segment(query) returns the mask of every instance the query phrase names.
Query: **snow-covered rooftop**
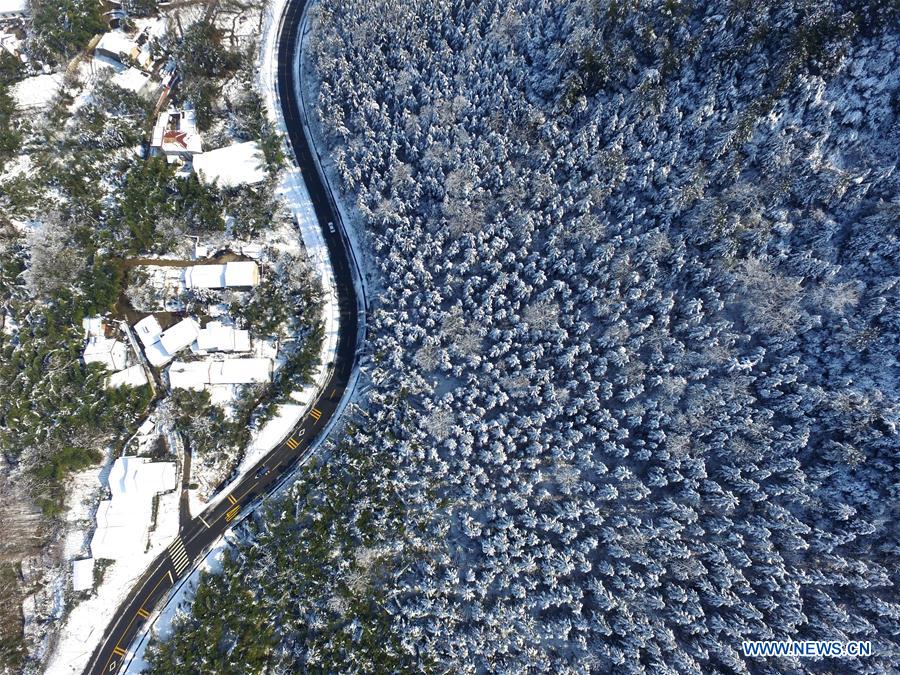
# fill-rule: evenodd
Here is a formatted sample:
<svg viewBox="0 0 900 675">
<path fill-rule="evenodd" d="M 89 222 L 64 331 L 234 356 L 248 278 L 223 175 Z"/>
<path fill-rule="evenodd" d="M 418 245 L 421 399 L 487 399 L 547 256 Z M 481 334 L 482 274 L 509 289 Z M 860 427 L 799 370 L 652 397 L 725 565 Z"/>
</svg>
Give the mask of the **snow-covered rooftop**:
<svg viewBox="0 0 900 675">
<path fill-rule="evenodd" d="M 0 47 L 14 56 L 18 57 L 21 51 L 22 41 L 14 34 L 0 31 Z"/>
<path fill-rule="evenodd" d="M 209 376 L 209 384 L 246 384 L 260 382 L 267 382 L 271 378 L 272 362 L 268 359 L 246 358 L 242 359 L 231 359 L 213 362 L 210 367 Z"/>
<path fill-rule="evenodd" d="M 174 388 L 179 388 L 201 390 L 207 385 L 223 385 L 261 383 L 270 381 L 272 370 L 272 360 L 264 358 L 242 358 L 212 361 L 174 362 L 169 370 L 170 385 Z"/>
<path fill-rule="evenodd" d="M 244 244 L 241 244 L 240 248 L 241 254 L 249 258 L 258 259 L 262 256 L 263 249 L 263 245 L 258 243 L 248 243 Z"/>
<path fill-rule="evenodd" d="M 250 343 L 249 330 L 239 330 L 215 321 L 211 321 L 200 331 L 197 340 L 197 347 L 203 351 L 222 351 L 243 352 L 250 351 Z"/>
<path fill-rule="evenodd" d="M 73 561 L 73 591 L 80 591 L 93 589 L 94 581 L 93 573 L 94 569 L 94 558 L 89 558 Z"/>
<path fill-rule="evenodd" d="M 186 318 L 163 332 L 159 337 L 159 341 L 163 348 L 169 355 L 173 355 L 182 349 L 188 346 L 197 338 L 199 331 L 199 327 L 196 321 L 191 318 Z"/>
<path fill-rule="evenodd" d="M 149 315 L 136 324 L 134 328 L 145 345 L 144 352 L 149 362 L 155 367 L 160 367 L 171 361 L 175 354 L 189 345 L 196 339 L 199 332 L 199 326 L 193 318 L 186 318 L 168 329 L 157 333 L 160 327 L 155 318 Z"/>
<path fill-rule="evenodd" d="M 227 262 L 225 268 L 225 274 L 224 278 L 226 287 L 245 287 L 254 286 L 259 283 L 259 269 L 256 262 L 249 261 Z"/>
<path fill-rule="evenodd" d="M 170 384 L 173 389 L 190 389 L 199 391 L 203 390 L 209 379 L 209 362 L 202 361 L 184 362 L 175 361 L 170 367 L 168 371 Z"/>
<path fill-rule="evenodd" d="M 197 265 L 185 268 L 184 275 L 184 283 L 186 288 L 203 289 L 211 289 L 231 287 L 247 287 L 256 286 L 259 282 L 259 269 L 257 263 L 252 261 L 237 261 L 224 264 L 202 265 Z"/>
<path fill-rule="evenodd" d="M 100 503 L 97 513 L 97 526 L 91 541 L 91 551 L 94 558 L 119 559 L 138 554 L 143 551 L 149 526 L 152 507 L 152 498 L 154 494 L 174 489 L 176 485 L 176 466 L 169 462 L 147 462 L 145 458 L 133 457 L 122 457 L 115 461 L 108 478 L 112 499 Z"/>
<path fill-rule="evenodd" d="M 137 55 L 137 45 L 125 32 L 114 30 L 104 34 L 96 46 L 95 51 L 116 57 Z"/>
<path fill-rule="evenodd" d="M 149 345 L 145 346 L 145 355 L 152 366 L 159 368 L 172 360 L 173 356 L 166 351 L 158 340 Z"/>
<path fill-rule="evenodd" d="M 215 182 L 224 187 L 231 187 L 243 184 L 253 184 L 264 180 L 266 176 L 264 156 L 256 141 L 249 141 L 206 152 L 193 156 L 193 163 L 194 169 L 200 178 L 209 183 Z"/>
<path fill-rule="evenodd" d="M 102 318 L 98 315 L 93 317 L 86 317 L 82 319 L 82 326 L 85 333 L 85 337 L 88 338 L 96 336 L 102 337 L 104 334 L 104 326 Z"/>
<path fill-rule="evenodd" d="M 0 0 L 0 17 L 6 17 L 19 15 L 23 15 L 27 13 L 28 5 L 27 0 Z"/>
<path fill-rule="evenodd" d="M 139 387 L 148 383 L 146 374 L 143 368 L 139 363 L 128 368 L 112 374 L 108 379 L 107 384 L 107 388 L 115 388 L 123 386 Z"/>
<path fill-rule="evenodd" d="M 151 314 L 136 323 L 133 327 L 144 346 L 148 346 L 157 340 L 162 332 L 162 329 L 156 318 Z"/>
<path fill-rule="evenodd" d="M 124 343 L 115 340 L 97 336 L 93 336 L 88 339 L 83 354 L 83 359 L 86 364 L 93 363 L 101 363 L 111 370 L 121 370 L 125 368 L 127 352 Z"/>
<path fill-rule="evenodd" d="M 192 109 L 187 108 L 181 111 L 171 110 L 161 112 L 154 127 L 151 140 L 151 147 L 156 148 L 168 155 L 196 154 L 202 152 L 202 140 L 196 128 L 196 116 Z"/>
<path fill-rule="evenodd" d="M 147 84 L 149 80 L 149 76 L 136 67 L 130 67 L 114 75 L 111 82 L 124 89 L 137 93 L 141 92 Z"/>
<path fill-rule="evenodd" d="M 198 265 L 185 268 L 184 273 L 184 283 L 186 288 L 223 288 L 225 284 L 224 277 L 225 266 L 220 264 L 213 264 L 211 265 Z"/>
</svg>

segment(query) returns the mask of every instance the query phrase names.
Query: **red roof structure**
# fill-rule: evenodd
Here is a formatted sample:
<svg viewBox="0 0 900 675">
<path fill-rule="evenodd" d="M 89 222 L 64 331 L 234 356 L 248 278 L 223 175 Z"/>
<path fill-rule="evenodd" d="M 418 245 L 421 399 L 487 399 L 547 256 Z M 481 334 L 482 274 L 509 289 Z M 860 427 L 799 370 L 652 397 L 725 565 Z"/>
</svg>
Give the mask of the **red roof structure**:
<svg viewBox="0 0 900 675">
<path fill-rule="evenodd" d="M 183 148 L 187 149 L 187 141 L 186 143 L 187 132 L 178 130 L 168 130 L 164 132 L 163 139 L 163 143 L 171 143 L 179 145 Z"/>
</svg>

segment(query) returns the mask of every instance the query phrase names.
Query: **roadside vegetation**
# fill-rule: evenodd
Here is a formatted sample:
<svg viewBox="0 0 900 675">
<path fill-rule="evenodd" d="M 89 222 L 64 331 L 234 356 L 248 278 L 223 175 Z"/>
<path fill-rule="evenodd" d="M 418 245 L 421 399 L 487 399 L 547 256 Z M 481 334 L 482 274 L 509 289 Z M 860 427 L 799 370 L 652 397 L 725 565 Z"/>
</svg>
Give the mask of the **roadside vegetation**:
<svg viewBox="0 0 900 675">
<path fill-rule="evenodd" d="M 402 534 L 410 525 L 404 518 L 405 507 L 391 487 L 393 457 L 352 432 L 327 461 L 306 467 L 287 500 L 272 503 L 264 515 L 247 527 L 248 542 L 237 547 L 225 561 L 223 574 L 203 576 L 189 614 L 178 620 L 175 636 L 169 641 L 152 643 L 148 650 L 149 674 L 176 675 L 203 672 L 317 672 L 418 673 L 431 671 L 428 663 L 408 657 L 390 630 L 389 597 L 384 594 L 385 583 L 408 564 L 417 545 L 415 533 Z M 286 640 L 303 648 L 304 660 L 280 647 Z M 399 529 L 388 531 L 376 527 L 375 512 L 381 521 Z M 405 540 L 399 543 L 394 534 L 400 534 Z"/>
</svg>

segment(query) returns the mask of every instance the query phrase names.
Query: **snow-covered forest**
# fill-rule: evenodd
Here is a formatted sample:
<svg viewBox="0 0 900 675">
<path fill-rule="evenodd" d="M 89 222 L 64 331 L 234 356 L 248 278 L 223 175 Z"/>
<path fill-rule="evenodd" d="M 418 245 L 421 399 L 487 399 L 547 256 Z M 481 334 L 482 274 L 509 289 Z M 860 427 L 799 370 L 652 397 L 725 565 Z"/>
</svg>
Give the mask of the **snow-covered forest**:
<svg viewBox="0 0 900 675">
<path fill-rule="evenodd" d="M 315 6 L 309 45 L 319 129 L 338 173 L 344 203 L 357 214 L 382 288 L 370 321 L 366 400 L 323 465 L 308 471 L 287 500 L 248 528 L 223 576 L 206 581 L 179 632 L 153 650 L 154 672 L 386 672 L 555 673 L 892 671 L 900 661 L 897 510 L 900 294 L 897 161 L 900 42 L 897 4 L 875 0 L 741 0 L 712 2 L 349 0 Z M 748 658 L 739 649 L 744 639 L 872 640 L 874 656 L 831 662 Z"/>
</svg>

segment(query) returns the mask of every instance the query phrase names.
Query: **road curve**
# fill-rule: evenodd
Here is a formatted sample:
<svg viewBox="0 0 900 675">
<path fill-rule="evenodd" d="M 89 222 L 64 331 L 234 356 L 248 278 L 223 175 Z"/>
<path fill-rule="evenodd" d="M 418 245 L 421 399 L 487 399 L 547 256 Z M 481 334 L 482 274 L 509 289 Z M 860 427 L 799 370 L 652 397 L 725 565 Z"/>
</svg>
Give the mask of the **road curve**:
<svg viewBox="0 0 900 675">
<path fill-rule="evenodd" d="M 350 247 L 339 214 L 334 212 L 329 194 L 316 168 L 309 141 L 305 135 L 292 66 L 297 62 L 302 17 L 308 0 L 288 0 L 277 40 L 277 86 L 290 143 L 312 200 L 332 264 L 340 313 L 340 322 L 336 353 L 329 378 L 312 407 L 289 436 L 248 472 L 227 496 L 195 518 L 182 521 L 178 535 L 166 551 L 156 558 L 120 606 L 105 631 L 84 672 L 91 675 L 118 673 L 124 664 L 131 642 L 141 633 L 155 606 L 206 551 L 209 546 L 248 512 L 248 506 L 277 487 L 284 475 L 292 471 L 309 453 L 320 435 L 336 412 L 354 369 L 358 347 L 359 305 L 355 286 Z M 258 479 L 257 474 L 264 465 L 270 470 Z M 336 224 L 333 232 L 328 223 Z"/>
</svg>

